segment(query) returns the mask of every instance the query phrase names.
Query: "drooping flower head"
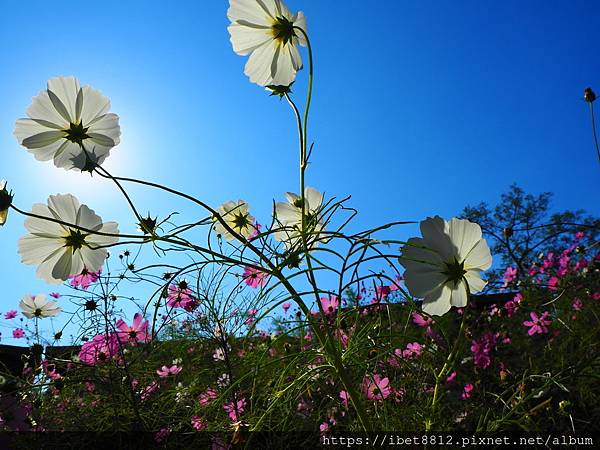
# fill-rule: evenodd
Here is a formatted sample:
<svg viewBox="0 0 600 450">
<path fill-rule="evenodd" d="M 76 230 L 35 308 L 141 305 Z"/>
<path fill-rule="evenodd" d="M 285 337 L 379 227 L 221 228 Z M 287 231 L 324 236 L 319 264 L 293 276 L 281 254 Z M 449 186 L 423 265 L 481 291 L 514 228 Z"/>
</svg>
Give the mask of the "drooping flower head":
<svg viewBox="0 0 600 450">
<path fill-rule="evenodd" d="M 22 298 L 19 304 L 23 314 L 28 318 L 41 318 L 57 316 L 61 311 L 61 309 L 56 301 L 52 300 L 48 300 L 44 294 L 39 294 L 35 296 L 27 294 Z"/>
<path fill-rule="evenodd" d="M 306 39 L 304 35 L 298 28 L 307 31 L 305 18 L 302 12 L 292 14 L 280 0 L 231 0 L 227 15 L 231 23 L 228 27 L 233 48 L 236 53 L 243 56 L 250 55 L 245 67 L 244 73 L 249 77 L 251 82 L 262 86 L 287 87 L 295 80 L 296 72 L 302 68 L 302 60 L 298 50 L 298 45 L 306 46 Z"/>
<path fill-rule="evenodd" d="M 12 192 L 9 192 L 6 187 L 7 184 L 5 180 L 1 180 L 0 183 L 0 226 L 4 225 L 7 219 L 8 211 L 12 203 L 13 196 Z"/>
<path fill-rule="evenodd" d="M 448 222 L 437 216 L 421 222 L 420 226 L 423 238 L 410 238 L 408 243 L 402 247 L 400 262 L 406 269 L 404 276 L 405 283 L 411 294 L 416 297 L 424 298 L 423 311 L 433 315 L 444 315 L 452 306 L 463 307 L 467 305 L 467 294 L 481 292 L 486 283 L 481 277 L 481 272 L 489 268 L 492 262 L 492 256 L 478 224 L 454 218 Z"/>
<path fill-rule="evenodd" d="M 307 236 L 307 245 L 309 249 L 317 245 L 319 241 L 326 241 L 318 235 L 324 231 L 324 224 L 321 216 L 321 212 L 323 201 L 323 195 L 313 188 L 305 187 L 304 202 L 301 196 L 288 192 L 285 195 L 288 202 L 276 202 L 275 217 L 278 226 L 274 234 L 275 239 L 283 242 L 288 250 L 302 246 L 301 233 L 304 209 L 304 225 Z"/>
<path fill-rule="evenodd" d="M 98 91 L 89 86 L 80 87 L 79 81 L 73 76 L 52 78 L 48 81 L 47 89 L 36 96 L 27 111 L 28 118 L 17 120 L 14 134 L 20 144 L 27 148 L 37 160 L 46 161 L 53 159 L 55 166 L 66 169 L 88 170 L 102 163 L 109 154 L 111 148 L 119 144 L 120 137 L 119 117 L 115 114 L 109 113 L 110 101 Z"/>
<path fill-rule="evenodd" d="M 57 284 L 68 279 L 70 275 L 79 274 L 86 268 L 92 272 L 98 272 L 103 264 L 107 256 L 107 251 L 105 247 L 118 242 L 118 225 L 114 222 L 103 223 L 101 218 L 85 205 L 81 205 L 75 197 L 69 194 L 63 195 L 58 194 L 49 197 L 47 205 L 41 204 L 33 204 L 32 213 L 39 216 L 55 219 L 93 231 L 110 234 L 110 236 L 91 233 L 82 230 L 35 217 L 28 217 L 25 223 L 25 228 L 31 233 L 19 239 L 18 250 L 24 264 L 38 265 L 37 276 L 48 283 Z"/>
<path fill-rule="evenodd" d="M 222 204 L 216 211 L 233 231 L 247 239 L 249 239 L 253 234 L 255 230 L 255 218 L 249 214 L 249 205 L 243 200 L 229 201 Z M 223 224 L 216 217 L 213 219 L 215 222 L 214 227 L 216 232 L 227 240 L 231 240 L 235 239 L 235 236 L 225 228 Z"/>
</svg>

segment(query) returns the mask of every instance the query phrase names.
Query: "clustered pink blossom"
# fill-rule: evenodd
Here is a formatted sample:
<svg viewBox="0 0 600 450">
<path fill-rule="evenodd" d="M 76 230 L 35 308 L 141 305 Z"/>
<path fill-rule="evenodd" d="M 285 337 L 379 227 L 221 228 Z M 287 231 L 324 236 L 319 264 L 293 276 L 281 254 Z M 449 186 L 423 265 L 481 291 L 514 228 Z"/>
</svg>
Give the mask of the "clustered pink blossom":
<svg viewBox="0 0 600 450">
<path fill-rule="evenodd" d="M 198 400 L 200 406 L 206 406 L 208 405 L 218 397 L 218 394 L 216 390 L 210 387 L 209 386 L 205 392 L 199 395 Z"/>
<path fill-rule="evenodd" d="M 480 340 L 473 340 L 472 344 L 470 349 L 473 354 L 473 360 L 475 367 L 483 369 L 487 368 L 491 363 L 490 352 L 496 345 L 499 335 L 498 333 L 494 334 L 495 333 L 488 332 L 483 335 Z"/>
<path fill-rule="evenodd" d="M 550 313 L 546 310 L 540 317 L 535 311 L 531 311 L 530 316 L 531 320 L 524 321 L 522 325 L 529 327 L 528 334 L 529 336 L 533 336 L 535 334 L 545 334 L 549 332 L 548 328 L 552 323 L 552 321 L 547 319 Z"/>
<path fill-rule="evenodd" d="M 4 317 L 7 321 L 8 320 L 15 318 L 17 315 L 17 311 L 15 310 L 11 310 L 4 313 Z"/>
<path fill-rule="evenodd" d="M 199 416 L 195 415 L 191 417 L 191 424 L 193 428 L 197 431 L 201 431 L 207 428 L 208 425 L 207 425 L 206 421 Z"/>
<path fill-rule="evenodd" d="M 523 298 L 522 294 L 521 293 L 517 293 L 513 299 L 505 303 L 504 307 L 507 313 L 508 317 L 511 317 L 518 309 L 519 305 Z"/>
<path fill-rule="evenodd" d="M 189 312 L 193 311 L 197 308 L 198 304 L 197 300 L 194 298 L 192 290 L 188 286 L 187 281 L 183 280 L 176 284 L 171 284 L 168 289 L 167 306 L 172 307 L 177 307 L 182 308 Z"/>
<path fill-rule="evenodd" d="M 517 269 L 509 266 L 510 267 L 507 267 L 503 277 L 504 281 L 504 287 L 506 287 L 511 283 L 517 278 Z"/>
<path fill-rule="evenodd" d="M 469 383 L 464 385 L 463 392 L 461 396 L 462 399 L 465 400 L 471 397 L 473 392 L 474 388 L 473 384 Z"/>
</svg>

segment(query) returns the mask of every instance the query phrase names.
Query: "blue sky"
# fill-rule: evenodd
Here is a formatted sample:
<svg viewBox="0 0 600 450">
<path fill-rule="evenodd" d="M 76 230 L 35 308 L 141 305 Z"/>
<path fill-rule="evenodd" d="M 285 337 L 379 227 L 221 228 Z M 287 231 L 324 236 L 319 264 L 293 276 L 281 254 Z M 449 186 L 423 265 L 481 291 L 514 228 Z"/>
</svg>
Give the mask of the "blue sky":
<svg viewBox="0 0 600 450">
<path fill-rule="evenodd" d="M 599 216 L 600 168 L 593 147 L 587 106 L 581 96 L 588 84 L 600 91 L 599 26 L 600 5 L 596 2 L 527 1 L 397 2 L 327 1 L 288 1 L 289 9 L 305 11 L 315 57 L 315 85 L 309 134 L 316 144 L 306 182 L 331 196 L 353 195 L 350 204 L 360 211 L 352 229 L 357 230 L 396 220 L 420 220 L 435 213 L 450 219 L 467 204 L 494 202 L 515 181 L 528 192 L 553 191 L 555 209 L 581 209 Z M 296 128 L 288 106 L 249 82 L 243 73 L 244 59 L 232 51 L 227 30 L 227 1 L 127 2 L 108 1 L 86 4 L 5 1 L 0 5 L 0 178 L 6 178 L 16 193 L 15 204 L 25 209 L 55 193 L 72 193 L 107 220 L 118 220 L 124 233 L 136 230 L 126 204 L 111 184 L 36 161 L 12 136 L 15 123 L 51 76 L 72 75 L 102 91 L 112 102 L 111 110 L 120 116 L 122 140 L 104 165 L 115 174 L 144 178 L 180 189 L 216 206 L 229 199 L 245 198 L 258 220 L 267 223 L 274 200 L 282 200 L 284 191 L 298 191 Z M 16 249 L 17 239 L 24 234 L 23 219 L 12 213 L 0 233 L 2 300 L 1 312 L 15 308 L 23 294 L 58 290 L 35 279 L 35 268 L 20 264 Z M 131 189 L 140 210 L 162 215 L 186 207 L 145 190 Z M 306 69 L 294 85 L 294 96 L 300 104 L 305 97 Z M 10 329 L 1 329 L 3 342 L 9 343 Z M 415 231 L 407 228 L 403 240 Z"/>
</svg>

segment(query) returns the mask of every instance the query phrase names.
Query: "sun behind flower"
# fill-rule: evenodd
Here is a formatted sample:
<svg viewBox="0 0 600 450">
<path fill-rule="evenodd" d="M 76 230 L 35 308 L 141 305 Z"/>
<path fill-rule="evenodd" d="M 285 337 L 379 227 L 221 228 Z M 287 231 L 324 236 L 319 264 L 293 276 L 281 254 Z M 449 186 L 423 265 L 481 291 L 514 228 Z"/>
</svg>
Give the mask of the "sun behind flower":
<svg viewBox="0 0 600 450">
<path fill-rule="evenodd" d="M 23 236 L 18 243 L 18 251 L 21 256 L 23 263 L 30 265 L 39 265 L 36 275 L 43 280 L 51 284 L 57 284 L 67 280 L 70 275 L 80 274 L 84 268 L 92 272 L 98 272 L 103 264 L 107 256 L 107 251 L 105 247 L 118 242 L 118 236 L 108 236 L 89 233 L 50 221 L 34 217 L 28 217 L 24 224 L 30 234 Z M 103 223 L 101 218 L 85 205 L 81 205 L 77 199 L 70 194 L 49 196 L 48 205 L 40 204 L 33 204 L 32 213 L 41 216 L 60 220 L 86 229 L 114 235 L 118 234 L 118 224 L 114 222 Z"/>
<path fill-rule="evenodd" d="M 111 148 L 119 144 L 120 129 L 117 114 L 109 113 L 110 101 L 98 91 L 88 86 L 80 87 L 79 81 L 73 76 L 52 78 L 48 81 L 47 89 L 36 96 L 27 111 L 29 118 L 17 119 L 14 134 L 20 144 L 27 148 L 39 161 L 47 161 L 53 158 L 55 166 L 66 169 L 90 170 L 94 165 L 101 164 L 107 157 Z"/>
</svg>

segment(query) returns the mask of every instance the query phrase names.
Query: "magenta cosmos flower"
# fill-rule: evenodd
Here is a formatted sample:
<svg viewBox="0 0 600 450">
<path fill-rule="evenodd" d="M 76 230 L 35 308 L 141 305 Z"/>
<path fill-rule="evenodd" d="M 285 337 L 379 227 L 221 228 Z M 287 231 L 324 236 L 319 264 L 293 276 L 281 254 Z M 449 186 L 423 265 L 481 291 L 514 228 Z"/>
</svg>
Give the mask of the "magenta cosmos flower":
<svg viewBox="0 0 600 450">
<path fill-rule="evenodd" d="M 163 365 L 161 368 L 156 370 L 156 372 L 160 378 L 165 378 L 172 375 L 176 375 L 181 372 L 182 368 L 176 365 L 169 366 Z"/>
<path fill-rule="evenodd" d="M 382 378 L 379 374 L 375 374 L 372 376 L 367 376 L 363 379 L 362 388 L 364 394 L 369 400 L 373 400 L 377 401 L 385 399 L 390 395 L 392 391 L 390 385 L 388 377 Z"/>
<path fill-rule="evenodd" d="M 522 325 L 529 327 L 528 334 L 529 336 L 533 336 L 535 334 L 543 334 L 548 333 L 548 326 L 552 325 L 552 320 L 546 320 L 550 312 L 546 311 L 540 316 L 534 311 L 530 312 L 531 321 L 524 321 Z"/>
<path fill-rule="evenodd" d="M 252 288 L 256 288 L 265 285 L 267 281 L 267 273 L 258 269 L 253 268 L 248 266 L 244 268 L 244 272 L 242 276 L 246 284 Z"/>
<path fill-rule="evenodd" d="M 118 338 L 116 333 L 111 333 L 107 336 L 106 334 L 101 334 L 96 336 L 90 341 L 86 342 L 83 344 L 79 354 L 79 358 L 83 363 L 94 366 L 98 364 L 109 360 L 118 353 L 119 347 Z"/>
<path fill-rule="evenodd" d="M 147 332 L 149 325 L 149 321 L 144 321 L 142 316 L 139 312 L 134 315 L 132 326 L 127 325 L 121 318 L 116 323 L 117 333 L 120 341 L 133 343 L 142 342 L 147 342 L 150 337 Z"/>
<path fill-rule="evenodd" d="M 332 295 L 333 296 L 326 297 L 322 297 L 320 300 L 321 306 L 326 315 L 334 315 L 337 310 L 339 305 L 339 301 L 337 297 Z"/>
<path fill-rule="evenodd" d="M 172 307 L 179 307 L 184 309 L 187 311 L 192 311 L 198 305 L 193 295 L 192 290 L 188 286 L 187 280 L 182 280 L 176 284 L 171 284 L 168 289 L 167 306 Z"/>
<path fill-rule="evenodd" d="M 75 275 L 71 275 L 68 277 L 70 281 L 70 285 L 75 288 L 80 287 L 85 290 L 87 290 L 91 284 L 96 282 L 99 278 L 102 272 L 102 267 L 96 272 L 87 271 L 89 270 L 85 267 L 79 274 Z"/>
</svg>

